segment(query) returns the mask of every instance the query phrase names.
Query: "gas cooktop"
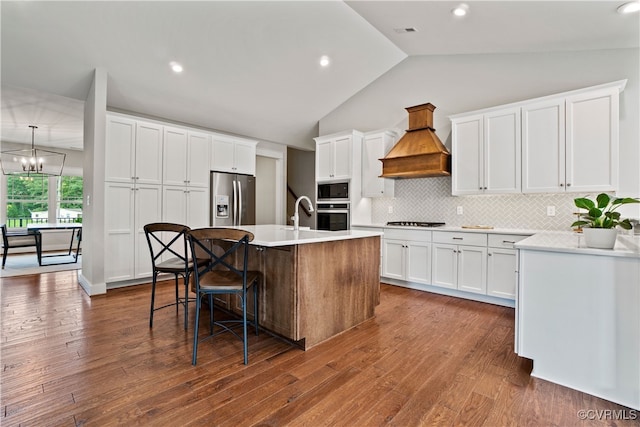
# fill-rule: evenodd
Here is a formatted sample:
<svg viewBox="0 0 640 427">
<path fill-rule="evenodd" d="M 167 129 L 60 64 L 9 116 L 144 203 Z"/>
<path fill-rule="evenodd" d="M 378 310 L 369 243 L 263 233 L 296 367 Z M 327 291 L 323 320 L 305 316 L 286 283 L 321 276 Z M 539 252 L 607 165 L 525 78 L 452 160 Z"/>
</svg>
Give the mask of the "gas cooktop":
<svg viewBox="0 0 640 427">
<path fill-rule="evenodd" d="M 443 222 L 427 222 L 405 221 L 391 221 L 386 223 L 386 225 L 391 226 L 401 226 L 424 227 L 436 227 L 443 226 L 446 224 Z"/>
</svg>

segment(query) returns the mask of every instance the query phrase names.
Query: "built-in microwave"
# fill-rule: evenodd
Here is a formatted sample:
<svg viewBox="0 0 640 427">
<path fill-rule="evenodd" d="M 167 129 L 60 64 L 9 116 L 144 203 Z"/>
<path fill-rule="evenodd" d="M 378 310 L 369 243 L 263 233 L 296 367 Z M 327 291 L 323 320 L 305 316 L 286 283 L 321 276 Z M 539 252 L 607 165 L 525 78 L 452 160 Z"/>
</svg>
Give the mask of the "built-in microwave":
<svg viewBox="0 0 640 427">
<path fill-rule="evenodd" d="M 317 187 L 317 202 L 328 201 L 349 201 L 349 182 L 336 182 L 332 183 L 319 183 Z"/>
</svg>

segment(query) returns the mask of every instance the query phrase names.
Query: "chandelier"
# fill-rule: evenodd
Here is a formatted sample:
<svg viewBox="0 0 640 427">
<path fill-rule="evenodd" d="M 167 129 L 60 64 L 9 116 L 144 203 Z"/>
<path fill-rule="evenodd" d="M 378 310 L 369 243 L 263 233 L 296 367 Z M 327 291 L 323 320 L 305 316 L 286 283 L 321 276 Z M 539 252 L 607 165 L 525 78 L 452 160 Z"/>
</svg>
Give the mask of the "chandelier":
<svg viewBox="0 0 640 427">
<path fill-rule="evenodd" d="M 31 149 L 14 150 L 4 151 L 0 153 L 0 164 L 3 174 L 27 178 L 53 176 L 58 176 L 62 175 L 66 154 L 56 152 L 42 149 L 36 149 L 34 144 L 35 130 L 38 126 L 30 125 L 32 133 L 31 144 Z"/>
</svg>

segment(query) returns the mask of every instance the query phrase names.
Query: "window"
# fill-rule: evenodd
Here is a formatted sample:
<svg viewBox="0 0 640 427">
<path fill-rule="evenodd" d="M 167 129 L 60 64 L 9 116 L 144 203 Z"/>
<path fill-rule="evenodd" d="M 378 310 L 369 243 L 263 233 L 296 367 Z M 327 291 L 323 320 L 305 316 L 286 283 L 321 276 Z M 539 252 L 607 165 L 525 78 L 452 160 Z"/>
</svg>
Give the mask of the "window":
<svg viewBox="0 0 640 427">
<path fill-rule="evenodd" d="M 6 222 L 8 228 L 25 227 L 30 223 L 39 222 L 82 222 L 83 181 L 82 177 L 70 176 L 26 179 L 7 175 L 7 199 Z M 49 221 L 50 217 L 55 219 Z"/>
</svg>

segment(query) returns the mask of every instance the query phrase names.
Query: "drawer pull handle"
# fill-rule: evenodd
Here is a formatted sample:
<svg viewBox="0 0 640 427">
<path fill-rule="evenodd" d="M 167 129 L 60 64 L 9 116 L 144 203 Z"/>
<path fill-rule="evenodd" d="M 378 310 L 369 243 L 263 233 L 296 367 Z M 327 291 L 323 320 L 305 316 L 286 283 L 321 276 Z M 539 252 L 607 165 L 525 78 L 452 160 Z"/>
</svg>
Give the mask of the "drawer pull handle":
<svg viewBox="0 0 640 427">
<path fill-rule="evenodd" d="M 503 240 L 503 243 L 509 244 L 513 244 L 517 243 L 515 241 L 511 241 Z"/>
<path fill-rule="evenodd" d="M 451 239 L 456 240 L 463 240 L 463 238 L 461 237 L 454 237 Z"/>
</svg>

